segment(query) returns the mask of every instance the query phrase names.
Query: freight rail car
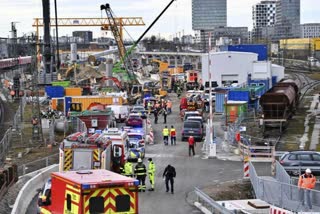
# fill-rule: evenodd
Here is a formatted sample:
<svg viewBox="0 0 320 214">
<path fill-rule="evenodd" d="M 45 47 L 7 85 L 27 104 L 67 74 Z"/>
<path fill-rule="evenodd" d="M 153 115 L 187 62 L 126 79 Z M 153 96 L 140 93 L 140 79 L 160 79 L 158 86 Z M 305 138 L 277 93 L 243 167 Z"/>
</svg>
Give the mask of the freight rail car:
<svg viewBox="0 0 320 214">
<path fill-rule="evenodd" d="M 286 79 L 278 83 L 269 90 L 263 95 L 261 96 L 260 100 L 260 104 L 262 108 L 263 115 L 261 121 L 263 128 L 270 126 L 271 127 L 279 127 L 281 133 L 283 128 L 287 125 L 288 121 L 293 115 L 295 112 L 299 102 L 301 85 L 295 80 L 290 79 Z"/>
</svg>

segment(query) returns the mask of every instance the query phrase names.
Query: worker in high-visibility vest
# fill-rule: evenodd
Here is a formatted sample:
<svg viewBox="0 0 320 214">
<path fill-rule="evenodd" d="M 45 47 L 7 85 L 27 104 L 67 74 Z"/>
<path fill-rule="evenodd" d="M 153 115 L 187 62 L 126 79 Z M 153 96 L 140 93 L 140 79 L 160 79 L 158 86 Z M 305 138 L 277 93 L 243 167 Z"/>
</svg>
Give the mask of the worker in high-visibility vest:
<svg viewBox="0 0 320 214">
<path fill-rule="evenodd" d="M 168 145 L 169 131 L 169 129 L 167 127 L 166 125 L 162 132 L 163 136 L 164 144 L 167 145 Z"/>
<path fill-rule="evenodd" d="M 136 177 L 139 181 L 139 186 L 138 188 L 139 192 L 145 192 L 146 188 L 145 182 L 146 174 L 146 167 L 143 163 L 141 158 L 138 159 L 138 163 L 135 167 L 135 173 Z"/>
<path fill-rule="evenodd" d="M 128 177 L 133 177 L 133 166 L 131 162 L 127 161 L 126 162 L 124 166 L 120 168 L 121 170 L 121 174 Z"/>
<path fill-rule="evenodd" d="M 311 209 L 312 209 L 311 190 L 315 188 L 316 182 L 316 177 L 314 176 L 309 168 L 308 167 L 305 171 L 305 173 L 300 176 L 299 179 L 298 184 L 300 196 L 300 199 L 302 200 L 302 204 L 303 206 L 306 204 L 310 210 Z"/>
<path fill-rule="evenodd" d="M 155 169 L 156 171 L 155 165 L 152 160 L 152 158 L 150 158 L 148 159 L 149 163 L 148 170 L 149 179 L 151 186 L 152 187 L 148 190 L 150 191 L 154 191 L 155 181 Z"/>
<path fill-rule="evenodd" d="M 173 125 L 172 124 L 170 131 L 171 145 L 176 145 L 176 131 Z"/>
</svg>

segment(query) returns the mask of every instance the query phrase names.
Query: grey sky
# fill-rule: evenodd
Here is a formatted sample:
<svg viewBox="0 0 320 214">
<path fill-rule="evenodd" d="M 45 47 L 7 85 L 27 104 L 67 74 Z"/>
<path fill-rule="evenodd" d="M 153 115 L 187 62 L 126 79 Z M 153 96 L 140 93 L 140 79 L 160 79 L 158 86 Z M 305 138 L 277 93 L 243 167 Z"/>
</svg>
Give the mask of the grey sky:
<svg viewBox="0 0 320 214">
<path fill-rule="evenodd" d="M 112 9 L 117 16 L 132 17 L 143 17 L 146 27 L 127 27 L 126 29 L 132 37 L 137 38 L 144 30 L 171 0 L 76 0 L 57 0 L 58 4 L 58 17 L 73 17 L 77 18 L 94 17 L 101 17 L 100 4 L 110 3 Z M 0 0 L 0 37 L 8 37 L 10 29 L 10 22 L 17 21 L 18 37 L 25 33 L 36 31 L 31 26 L 35 17 L 42 17 L 42 0 Z M 177 0 L 160 19 L 147 35 L 159 35 L 167 38 L 184 29 L 184 34 L 192 33 L 191 24 L 191 0 Z M 248 26 L 250 30 L 252 26 L 252 5 L 261 0 L 228 0 L 228 26 Z M 301 23 L 320 22 L 320 15 L 319 0 L 301 0 Z M 103 35 L 111 36 L 111 32 L 102 33 L 98 27 L 84 28 L 78 28 L 70 27 L 68 28 L 60 28 L 59 35 L 71 35 L 73 30 L 90 30 L 94 32 L 94 38 Z M 51 16 L 54 17 L 53 0 L 51 0 Z M 106 17 L 105 12 L 101 16 Z"/>
</svg>

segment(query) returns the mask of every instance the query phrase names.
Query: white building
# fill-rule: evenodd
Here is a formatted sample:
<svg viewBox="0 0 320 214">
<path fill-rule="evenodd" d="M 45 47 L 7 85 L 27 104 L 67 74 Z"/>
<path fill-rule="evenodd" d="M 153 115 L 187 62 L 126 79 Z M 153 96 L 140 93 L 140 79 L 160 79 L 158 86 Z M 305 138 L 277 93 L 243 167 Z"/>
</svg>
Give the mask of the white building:
<svg viewBox="0 0 320 214">
<path fill-rule="evenodd" d="M 254 53 L 238 52 L 210 52 L 211 66 L 210 65 L 211 80 L 212 82 L 216 82 L 219 87 L 223 87 L 225 85 L 229 85 L 233 83 L 237 83 L 239 85 L 243 85 L 247 84 L 248 76 L 251 73 L 251 80 L 270 80 L 269 85 L 272 85 L 272 77 L 276 75 L 278 81 L 284 78 L 284 66 L 274 65 L 269 61 L 258 61 L 258 54 Z M 206 82 L 209 82 L 209 74 L 208 70 L 209 66 L 208 58 L 208 54 L 203 54 L 202 59 L 202 71 L 201 78 L 202 84 L 206 85 Z"/>
<path fill-rule="evenodd" d="M 211 64 L 210 69 L 211 77 L 211 81 L 215 81 L 220 87 L 226 84 L 235 83 L 242 84 L 247 82 L 248 74 L 253 72 L 253 62 L 258 61 L 258 54 L 254 53 L 238 52 L 211 52 L 210 54 Z M 208 54 L 204 54 L 202 57 L 202 83 L 204 84 L 209 81 L 208 62 Z"/>
<path fill-rule="evenodd" d="M 306 24 L 302 24 L 301 27 L 301 32 L 302 38 L 316 38 L 320 37 L 320 23 L 310 23 Z"/>
</svg>

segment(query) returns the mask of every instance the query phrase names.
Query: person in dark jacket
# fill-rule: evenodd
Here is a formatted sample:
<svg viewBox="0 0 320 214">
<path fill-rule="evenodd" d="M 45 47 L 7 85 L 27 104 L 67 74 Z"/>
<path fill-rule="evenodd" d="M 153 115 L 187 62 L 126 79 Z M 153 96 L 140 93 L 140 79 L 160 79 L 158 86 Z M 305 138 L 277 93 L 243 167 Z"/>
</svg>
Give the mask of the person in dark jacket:
<svg viewBox="0 0 320 214">
<path fill-rule="evenodd" d="M 145 181 L 147 173 L 146 167 L 143 163 L 141 158 L 138 159 L 138 163 L 135 167 L 135 170 L 134 170 L 136 177 L 139 181 L 139 186 L 138 191 L 140 192 L 142 192 L 140 191 L 145 192 L 146 188 Z"/>
<path fill-rule="evenodd" d="M 170 180 L 171 189 L 171 193 L 174 194 L 174 179 L 176 176 L 176 172 L 174 167 L 169 164 L 165 169 L 163 174 L 163 178 L 165 178 L 166 190 L 166 192 L 169 192 L 169 182 Z"/>
</svg>

